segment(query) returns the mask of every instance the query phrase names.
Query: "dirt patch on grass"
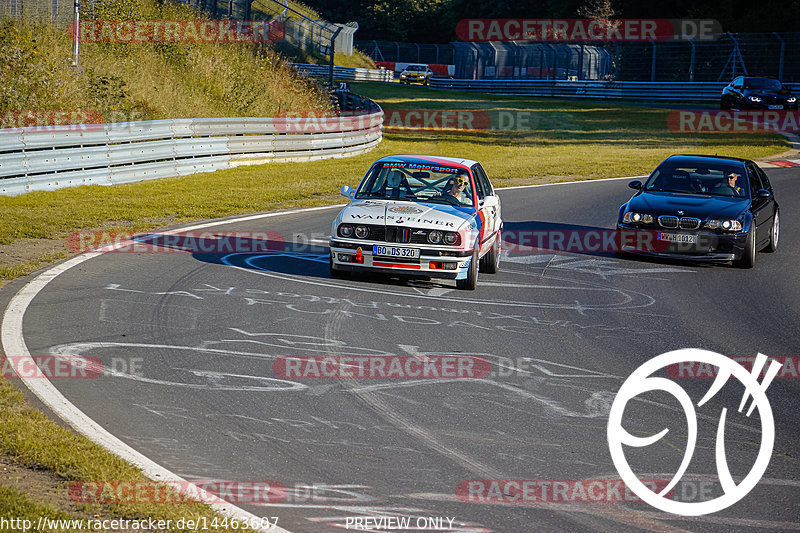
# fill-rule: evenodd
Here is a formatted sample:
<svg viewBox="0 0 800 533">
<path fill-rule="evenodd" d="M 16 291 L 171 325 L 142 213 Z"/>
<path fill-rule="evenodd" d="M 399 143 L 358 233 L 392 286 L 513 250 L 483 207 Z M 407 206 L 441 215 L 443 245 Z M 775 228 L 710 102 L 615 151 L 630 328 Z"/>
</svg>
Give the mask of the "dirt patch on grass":
<svg viewBox="0 0 800 533">
<path fill-rule="evenodd" d="M 60 239 L 27 239 L 20 239 L 11 244 L 0 245 L 0 269 L 9 269 L 34 260 L 39 260 L 45 256 L 67 252 L 66 240 Z"/>
</svg>

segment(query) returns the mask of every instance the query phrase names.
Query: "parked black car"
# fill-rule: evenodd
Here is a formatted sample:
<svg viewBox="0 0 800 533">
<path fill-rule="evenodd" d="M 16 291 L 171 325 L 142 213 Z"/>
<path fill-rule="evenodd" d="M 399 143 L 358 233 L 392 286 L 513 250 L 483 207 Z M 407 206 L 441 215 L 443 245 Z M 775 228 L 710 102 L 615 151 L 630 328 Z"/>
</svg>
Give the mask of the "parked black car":
<svg viewBox="0 0 800 533">
<path fill-rule="evenodd" d="M 783 84 L 778 80 L 769 78 L 749 77 L 741 76 L 736 78 L 727 86 L 723 90 L 720 101 L 720 109 L 735 109 L 739 110 L 752 109 L 787 110 L 798 110 L 798 98 L 792 94 L 790 88 Z"/>
<path fill-rule="evenodd" d="M 772 253 L 777 249 L 780 230 L 779 207 L 766 174 L 752 161 L 738 158 L 697 155 L 676 155 L 668 158 L 659 165 L 643 184 L 639 180 L 629 182 L 630 187 L 637 190 L 636 194 L 619 209 L 617 228 L 620 235 L 631 234 L 648 237 L 648 247 L 630 245 L 634 241 L 622 239 L 620 251 L 692 260 L 719 261 L 734 261 L 744 268 L 752 268 L 756 260 L 756 252 L 763 249 Z"/>
</svg>

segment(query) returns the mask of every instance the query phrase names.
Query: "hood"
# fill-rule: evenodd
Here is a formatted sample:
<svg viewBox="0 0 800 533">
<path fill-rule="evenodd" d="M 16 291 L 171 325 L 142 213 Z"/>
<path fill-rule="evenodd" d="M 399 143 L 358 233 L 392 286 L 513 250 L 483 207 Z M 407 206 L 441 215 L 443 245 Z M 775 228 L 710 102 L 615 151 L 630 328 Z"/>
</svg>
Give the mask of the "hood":
<svg viewBox="0 0 800 533">
<path fill-rule="evenodd" d="M 703 219 L 710 217 L 730 219 L 734 219 L 747 209 L 750 201 L 746 198 L 742 198 L 722 196 L 697 195 L 657 192 L 644 192 L 633 197 L 629 202 L 629 210 L 656 215 L 668 215 L 692 217 Z M 680 210 L 684 211 L 683 216 L 676 213 Z"/>
<path fill-rule="evenodd" d="M 384 224 L 391 226 L 404 226 L 417 228 L 434 229 L 457 231 L 474 217 L 472 208 L 438 204 L 383 200 L 366 199 L 353 201 L 342 210 L 340 217 L 342 223 Z"/>
</svg>

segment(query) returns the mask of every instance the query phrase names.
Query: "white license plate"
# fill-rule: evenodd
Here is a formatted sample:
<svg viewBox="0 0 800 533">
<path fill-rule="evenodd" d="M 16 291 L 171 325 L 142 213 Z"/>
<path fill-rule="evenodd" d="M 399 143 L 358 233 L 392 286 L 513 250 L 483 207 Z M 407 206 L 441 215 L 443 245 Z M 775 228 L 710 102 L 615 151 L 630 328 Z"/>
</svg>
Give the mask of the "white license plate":
<svg viewBox="0 0 800 533">
<path fill-rule="evenodd" d="M 684 243 L 697 244 L 697 235 L 687 234 L 658 233 L 658 237 L 657 237 L 659 241 L 664 241 L 680 243 Z"/>
<path fill-rule="evenodd" d="M 396 257 L 401 258 L 416 259 L 420 258 L 420 249 L 416 249 L 401 247 L 382 246 L 374 245 L 373 248 L 373 255 L 380 256 Z"/>
<path fill-rule="evenodd" d="M 779 110 L 783 109 L 784 106 L 782 105 L 770 105 L 769 104 L 768 109 L 773 110 Z"/>
</svg>

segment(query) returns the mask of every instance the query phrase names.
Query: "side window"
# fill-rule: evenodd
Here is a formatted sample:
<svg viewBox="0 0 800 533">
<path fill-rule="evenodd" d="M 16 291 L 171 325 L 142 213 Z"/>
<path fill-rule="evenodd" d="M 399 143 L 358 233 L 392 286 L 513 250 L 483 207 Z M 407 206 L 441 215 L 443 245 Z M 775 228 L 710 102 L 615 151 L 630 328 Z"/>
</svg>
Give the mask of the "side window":
<svg viewBox="0 0 800 533">
<path fill-rule="evenodd" d="M 482 171 L 479 165 L 475 164 L 471 169 L 476 182 L 478 197 L 479 199 L 483 199 L 486 194 L 486 190 L 484 186 L 484 180 L 481 179 Z"/>
<path fill-rule="evenodd" d="M 733 84 L 734 88 L 738 89 L 742 89 L 743 87 L 743 78 L 741 77 L 737 77 L 733 82 Z"/>
<path fill-rule="evenodd" d="M 484 190 L 486 195 L 493 195 L 494 191 L 491 185 L 485 172 L 480 164 L 476 164 L 473 168 L 476 178 L 481 184 L 482 189 Z"/>
<path fill-rule="evenodd" d="M 749 164 L 747 166 L 748 174 L 748 178 L 750 187 L 751 195 L 754 199 L 757 195 L 757 190 L 764 188 L 761 182 L 760 176 L 756 169 L 755 169 L 753 165 Z"/>
<path fill-rule="evenodd" d="M 769 190 L 772 190 L 772 187 L 770 183 L 766 174 L 760 167 L 756 166 L 755 169 L 758 174 L 760 177 L 762 185 L 762 188 Z"/>
</svg>

